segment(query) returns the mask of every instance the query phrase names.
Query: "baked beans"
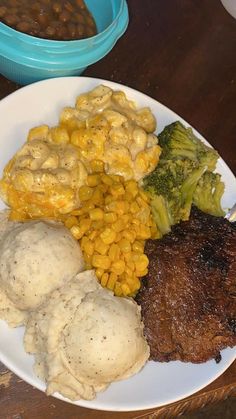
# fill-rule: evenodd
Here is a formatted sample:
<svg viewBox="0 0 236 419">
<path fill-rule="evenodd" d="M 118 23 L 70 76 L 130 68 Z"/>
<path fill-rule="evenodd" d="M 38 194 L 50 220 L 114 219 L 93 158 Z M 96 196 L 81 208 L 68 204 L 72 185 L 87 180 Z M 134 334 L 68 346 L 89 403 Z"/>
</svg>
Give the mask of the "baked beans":
<svg viewBox="0 0 236 419">
<path fill-rule="evenodd" d="M 92 16 L 83 0 L 41 0 L 37 1 L 21 0 L 0 0 L 0 21 L 13 28 L 19 31 L 36 37 L 54 40 L 76 40 L 94 36 L 97 32 L 96 24 Z"/>
</svg>

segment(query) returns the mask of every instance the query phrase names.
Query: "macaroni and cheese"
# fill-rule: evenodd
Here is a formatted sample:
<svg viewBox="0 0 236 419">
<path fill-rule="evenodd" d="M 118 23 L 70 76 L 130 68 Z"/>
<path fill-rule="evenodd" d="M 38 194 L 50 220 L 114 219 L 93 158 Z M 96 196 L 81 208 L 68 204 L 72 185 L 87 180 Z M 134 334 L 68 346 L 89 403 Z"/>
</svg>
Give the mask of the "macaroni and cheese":
<svg viewBox="0 0 236 419">
<path fill-rule="evenodd" d="M 80 206 L 79 189 L 86 181 L 88 174 L 95 172 L 94 167 L 103 166 L 106 173 L 120 175 L 126 180 L 133 179 L 139 181 L 156 167 L 159 159 L 160 151 L 157 138 L 153 133 L 156 127 L 156 121 L 149 108 L 138 109 L 132 101 L 128 100 L 123 92 L 113 90 L 106 86 L 100 85 L 93 90 L 78 97 L 74 108 L 67 107 L 62 110 L 58 125 L 54 127 L 43 125 L 32 128 L 29 132 L 27 141 L 6 166 L 4 171 L 3 178 L 0 182 L 0 191 L 3 198 L 11 208 L 11 219 L 18 219 L 47 217 L 58 218 L 63 214 L 67 214 Z"/>
</svg>

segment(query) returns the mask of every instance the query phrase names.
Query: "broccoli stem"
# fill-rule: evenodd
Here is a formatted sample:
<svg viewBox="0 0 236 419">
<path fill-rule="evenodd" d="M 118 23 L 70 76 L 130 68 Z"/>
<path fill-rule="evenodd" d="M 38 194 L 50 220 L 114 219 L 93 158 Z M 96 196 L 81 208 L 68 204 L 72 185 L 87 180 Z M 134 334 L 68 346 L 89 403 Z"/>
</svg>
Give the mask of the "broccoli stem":
<svg viewBox="0 0 236 419">
<path fill-rule="evenodd" d="M 184 220 L 188 220 L 190 214 L 193 198 L 194 192 L 199 181 L 199 180 L 206 170 L 206 166 L 204 166 L 193 170 L 192 172 L 186 179 L 183 183 L 181 187 L 181 197 L 182 219 Z"/>
<path fill-rule="evenodd" d="M 166 202 L 163 196 L 161 195 L 155 195 L 151 200 L 151 205 L 153 217 L 156 223 L 156 224 L 162 235 L 166 234 L 171 231 L 171 226 L 172 222 L 170 214 L 167 207 Z"/>
</svg>

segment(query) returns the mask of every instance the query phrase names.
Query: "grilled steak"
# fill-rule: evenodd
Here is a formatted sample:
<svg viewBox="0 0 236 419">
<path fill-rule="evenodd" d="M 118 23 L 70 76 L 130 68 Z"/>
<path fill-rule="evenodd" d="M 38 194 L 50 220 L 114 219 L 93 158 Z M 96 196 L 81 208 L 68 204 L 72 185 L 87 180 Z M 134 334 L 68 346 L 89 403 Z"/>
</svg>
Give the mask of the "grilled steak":
<svg viewBox="0 0 236 419">
<path fill-rule="evenodd" d="M 172 232 L 160 240 L 147 240 L 145 250 L 150 262 L 148 275 L 144 278 L 142 287 L 137 297 L 137 301 L 141 306 L 145 335 L 150 346 L 150 360 L 161 361 L 180 360 L 186 362 L 200 363 L 215 357 L 217 363 L 220 359 L 220 349 L 236 346 L 236 226 L 222 218 L 205 214 L 193 207 L 189 221 L 181 223 L 173 227 Z"/>
</svg>

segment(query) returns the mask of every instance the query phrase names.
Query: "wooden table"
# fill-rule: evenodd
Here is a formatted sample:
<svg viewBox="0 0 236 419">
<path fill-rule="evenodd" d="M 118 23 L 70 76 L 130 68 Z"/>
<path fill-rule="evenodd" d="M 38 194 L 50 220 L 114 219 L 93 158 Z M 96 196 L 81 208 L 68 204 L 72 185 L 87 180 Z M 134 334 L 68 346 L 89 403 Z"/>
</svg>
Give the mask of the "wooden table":
<svg viewBox="0 0 236 419">
<path fill-rule="evenodd" d="M 156 99 L 175 111 L 202 133 L 220 153 L 232 170 L 236 173 L 236 154 L 235 150 L 236 132 L 236 21 L 225 11 L 219 0 L 129 0 L 130 23 L 127 31 L 114 48 L 106 57 L 86 70 L 84 75 L 116 81 L 137 89 Z M 118 413 L 93 411 L 75 406 L 45 395 L 24 382 L 0 364 L 0 418 L 5 419 L 47 419 L 51 418 L 62 419 L 79 419 L 160 418 L 170 418 L 236 394 L 236 361 L 220 378 L 198 393 L 182 401 L 162 408 L 139 412 Z M 0 99 L 20 87 L 0 76 Z"/>
</svg>

